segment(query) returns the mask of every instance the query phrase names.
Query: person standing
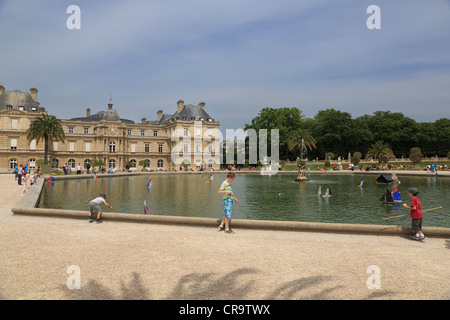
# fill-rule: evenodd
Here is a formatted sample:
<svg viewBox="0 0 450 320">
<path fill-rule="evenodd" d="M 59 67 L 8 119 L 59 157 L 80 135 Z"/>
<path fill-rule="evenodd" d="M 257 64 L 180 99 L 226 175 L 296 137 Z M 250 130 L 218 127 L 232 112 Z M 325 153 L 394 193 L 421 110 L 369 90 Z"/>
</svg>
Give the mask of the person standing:
<svg viewBox="0 0 450 320">
<path fill-rule="evenodd" d="M 230 225 L 231 215 L 233 203 L 233 199 L 237 200 L 234 198 L 231 185 L 235 178 L 235 173 L 229 172 L 226 179 L 222 183 L 219 189 L 218 193 L 223 195 L 223 201 L 224 217 L 221 222 L 219 226 L 219 231 L 223 231 L 223 230 L 227 233 L 235 233 L 231 230 Z"/>
<path fill-rule="evenodd" d="M 23 196 L 27 191 L 27 184 L 28 180 L 27 177 L 26 172 L 23 172 L 21 179 L 22 187 L 23 185 L 23 190 L 21 196 Z"/>
<path fill-rule="evenodd" d="M 77 167 L 77 175 L 81 175 L 81 171 L 82 169 L 80 162 Z"/>
<path fill-rule="evenodd" d="M 22 185 L 22 179 L 23 169 L 23 165 L 21 164 L 18 169 L 18 175 L 17 173 L 18 179 L 17 179 L 18 181 L 18 185 Z"/>
<path fill-rule="evenodd" d="M 411 202 L 409 207 L 406 203 L 402 206 L 411 210 L 410 214 L 412 221 L 412 230 L 415 234 L 411 236 L 412 239 L 421 241 L 426 238 L 422 231 L 422 221 L 423 215 L 421 209 L 421 201 L 417 196 L 419 192 L 417 188 L 410 188 L 407 192 L 411 198 Z"/>
</svg>

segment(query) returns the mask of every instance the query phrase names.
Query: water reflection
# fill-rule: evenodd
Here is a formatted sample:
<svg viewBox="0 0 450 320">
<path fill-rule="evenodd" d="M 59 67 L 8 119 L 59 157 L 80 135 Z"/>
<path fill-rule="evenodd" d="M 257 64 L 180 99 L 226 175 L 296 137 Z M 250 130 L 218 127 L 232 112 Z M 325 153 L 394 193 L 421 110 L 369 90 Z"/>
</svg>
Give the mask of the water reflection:
<svg viewBox="0 0 450 320">
<path fill-rule="evenodd" d="M 279 174 L 271 176 L 237 174 L 236 178 L 232 185 L 234 193 L 250 219 L 375 224 L 393 224 L 410 225 L 410 217 L 382 220 L 386 217 L 408 213 L 400 204 L 384 204 L 379 201 L 386 188 L 392 191 L 394 187 L 400 190 L 404 202 L 410 201 L 406 191 L 413 186 L 419 189 L 423 209 L 441 206 L 448 207 L 450 200 L 447 194 L 450 189 L 450 179 L 400 176 L 401 184 L 389 185 L 376 184 L 375 176 L 370 175 L 364 176 L 364 186 L 360 187 L 361 175 L 332 175 L 308 174 L 309 182 L 294 182 L 295 176 Z M 222 218 L 223 214 L 222 209 L 222 196 L 217 193 L 219 186 L 227 175 L 215 173 L 213 181 L 208 181 L 209 174 L 199 175 L 170 175 L 111 177 L 76 180 L 61 180 L 54 183 L 45 185 L 39 206 L 44 207 L 80 210 L 88 210 L 88 203 L 101 192 L 107 193 L 107 202 L 113 206 L 116 212 L 124 212 L 136 214 L 144 214 L 144 200 L 147 205 L 149 214 Z M 433 226 L 450 227 L 449 215 L 445 209 L 426 214 L 424 221 L 424 226 Z M 247 218 L 236 204 L 233 208 L 232 218 L 240 219 Z M 333 191 L 332 197 L 326 198 L 317 195 L 320 185 L 323 195 L 328 187 Z M 152 179 L 152 185 L 147 189 L 148 178 Z"/>
</svg>

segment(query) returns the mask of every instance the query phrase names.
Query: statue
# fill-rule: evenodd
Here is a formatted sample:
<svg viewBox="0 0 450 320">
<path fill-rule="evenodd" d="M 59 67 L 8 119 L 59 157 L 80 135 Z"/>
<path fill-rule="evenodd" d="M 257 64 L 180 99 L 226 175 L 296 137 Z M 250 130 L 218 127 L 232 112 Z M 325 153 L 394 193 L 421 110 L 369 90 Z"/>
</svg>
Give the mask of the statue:
<svg viewBox="0 0 450 320">
<path fill-rule="evenodd" d="M 304 157 L 306 153 L 306 149 L 303 138 L 302 141 L 302 143 L 300 151 L 300 157 L 297 157 L 297 167 L 299 172 L 299 176 L 294 180 L 297 181 L 306 181 L 310 180 L 306 177 L 306 167 L 307 159 L 304 158 Z"/>
<path fill-rule="evenodd" d="M 306 177 L 306 161 L 301 159 L 298 156 L 297 158 L 297 165 L 299 173 L 299 176 L 294 180 L 297 181 L 306 181 L 310 180 Z"/>
</svg>

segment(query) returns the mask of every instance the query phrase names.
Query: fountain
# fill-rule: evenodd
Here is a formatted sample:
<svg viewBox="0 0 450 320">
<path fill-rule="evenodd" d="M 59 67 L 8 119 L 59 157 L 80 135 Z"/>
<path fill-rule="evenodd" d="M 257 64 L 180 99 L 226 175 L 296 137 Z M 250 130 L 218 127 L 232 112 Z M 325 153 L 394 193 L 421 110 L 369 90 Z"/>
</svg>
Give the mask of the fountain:
<svg viewBox="0 0 450 320">
<path fill-rule="evenodd" d="M 305 158 L 306 154 L 306 147 L 304 143 L 304 139 L 302 139 L 302 142 L 300 150 L 300 157 L 297 157 L 297 165 L 299 172 L 299 176 L 294 180 L 297 181 L 309 181 L 309 180 L 306 176 L 306 167 L 307 159 Z"/>
</svg>

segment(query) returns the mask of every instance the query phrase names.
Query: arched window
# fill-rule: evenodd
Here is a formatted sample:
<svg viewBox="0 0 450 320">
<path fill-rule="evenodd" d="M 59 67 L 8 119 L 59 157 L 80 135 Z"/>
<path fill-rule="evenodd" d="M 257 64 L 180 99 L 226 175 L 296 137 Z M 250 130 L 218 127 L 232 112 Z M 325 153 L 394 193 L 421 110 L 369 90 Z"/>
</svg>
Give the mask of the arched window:
<svg viewBox="0 0 450 320">
<path fill-rule="evenodd" d="M 115 142 L 110 142 L 109 147 L 109 152 L 113 153 L 116 152 L 116 146 Z"/>
<path fill-rule="evenodd" d="M 134 167 L 135 169 L 136 165 L 136 161 L 137 160 L 134 159 L 130 160 L 130 167 Z"/>
<path fill-rule="evenodd" d="M 145 159 L 146 163 L 145 164 L 145 168 L 149 168 L 150 166 L 150 160 L 149 159 Z"/>
<path fill-rule="evenodd" d="M 158 160 L 157 163 L 157 168 L 163 168 L 164 164 L 163 160 Z"/>
<path fill-rule="evenodd" d="M 74 159 L 70 159 L 68 160 L 68 164 L 71 168 L 75 168 L 76 164 L 75 160 Z"/>
<path fill-rule="evenodd" d="M 86 168 L 90 163 L 90 159 L 85 159 L 84 162 L 84 167 Z"/>
<path fill-rule="evenodd" d="M 16 165 L 17 167 L 17 159 L 10 159 L 9 163 L 10 169 L 14 169 L 15 167 Z"/>
<path fill-rule="evenodd" d="M 51 167 L 54 168 L 58 168 L 59 166 L 59 160 L 57 159 L 52 159 L 51 163 Z"/>
<path fill-rule="evenodd" d="M 115 160 L 114 159 L 110 159 L 108 165 L 109 163 L 109 168 L 115 168 L 116 164 Z"/>
</svg>

